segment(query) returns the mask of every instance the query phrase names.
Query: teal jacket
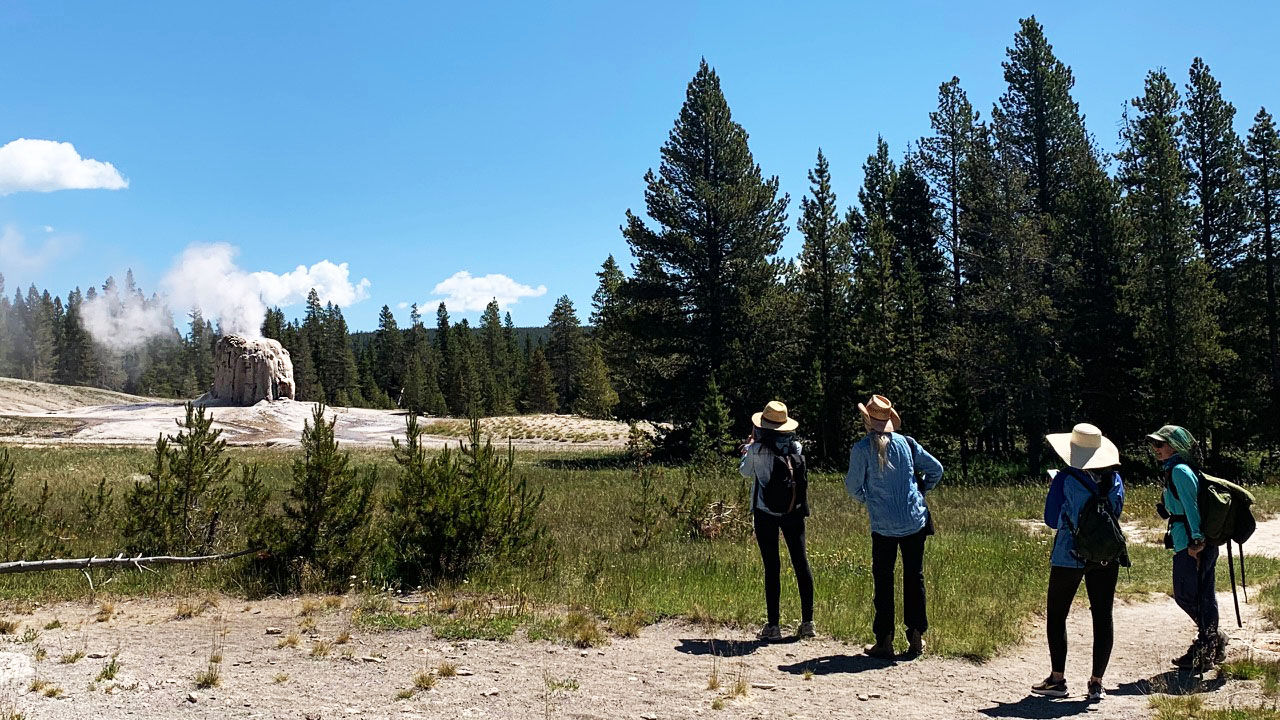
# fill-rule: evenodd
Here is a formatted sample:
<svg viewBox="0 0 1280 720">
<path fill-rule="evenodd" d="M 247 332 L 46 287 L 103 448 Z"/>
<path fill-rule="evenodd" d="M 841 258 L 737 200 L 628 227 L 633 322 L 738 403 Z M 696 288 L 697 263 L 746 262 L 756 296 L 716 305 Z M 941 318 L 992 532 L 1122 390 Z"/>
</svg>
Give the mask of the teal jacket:
<svg viewBox="0 0 1280 720">
<path fill-rule="evenodd" d="M 1164 463 L 1163 468 L 1170 476 L 1170 481 L 1178 491 L 1176 497 L 1167 482 L 1163 492 L 1163 502 L 1167 511 L 1173 516 L 1186 516 L 1186 523 L 1176 519 L 1170 522 L 1170 531 L 1173 542 L 1173 551 L 1180 552 L 1187 549 L 1191 541 L 1203 539 L 1198 501 L 1199 480 L 1195 472 L 1177 456 Z M 1188 524 L 1191 530 L 1190 538 L 1188 534 Z"/>
</svg>

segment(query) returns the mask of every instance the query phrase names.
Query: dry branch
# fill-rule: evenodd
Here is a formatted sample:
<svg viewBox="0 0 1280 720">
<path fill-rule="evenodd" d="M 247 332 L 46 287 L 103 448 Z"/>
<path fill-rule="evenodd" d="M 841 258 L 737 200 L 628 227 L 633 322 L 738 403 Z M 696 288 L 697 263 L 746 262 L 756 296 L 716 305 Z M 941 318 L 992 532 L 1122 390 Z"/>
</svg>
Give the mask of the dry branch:
<svg viewBox="0 0 1280 720">
<path fill-rule="evenodd" d="M 122 553 L 114 557 L 96 557 L 72 559 L 55 559 L 31 561 L 17 561 L 0 563 L 0 574 L 74 569 L 83 570 L 102 567 L 134 567 L 139 570 L 149 569 L 145 566 L 167 564 L 191 564 L 209 561 L 224 560 L 261 552 L 260 547 L 232 553 L 196 556 L 138 556 L 127 557 Z"/>
</svg>

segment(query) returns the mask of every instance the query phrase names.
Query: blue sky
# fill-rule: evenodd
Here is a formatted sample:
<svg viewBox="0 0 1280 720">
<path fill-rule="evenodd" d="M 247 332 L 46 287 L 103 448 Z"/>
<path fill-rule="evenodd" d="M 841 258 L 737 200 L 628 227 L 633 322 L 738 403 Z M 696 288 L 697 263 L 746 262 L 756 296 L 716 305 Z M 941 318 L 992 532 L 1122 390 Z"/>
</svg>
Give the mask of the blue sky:
<svg viewBox="0 0 1280 720">
<path fill-rule="evenodd" d="M 380 306 L 437 299 L 436 285 L 463 270 L 476 277 L 497 273 L 544 292 L 509 306 L 518 325 L 542 325 L 557 295 L 568 294 L 586 316 L 597 269 L 607 254 L 627 255 L 618 227 L 627 208 L 642 210 L 643 173 L 654 164 L 701 56 L 717 69 L 735 117 L 747 130 L 757 162 L 792 195 L 791 226 L 818 146 L 828 154 L 842 205 L 853 201 L 863 160 L 883 133 L 895 155 L 926 131 L 938 84 L 956 74 L 983 115 L 1002 90 L 1001 61 L 1022 16 L 1035 13 L 1077 80 L 1075 95 L 1102 147 L 1113 150 L 1123 102 L 1140 92 L 1145 71 L 1164 65 L 1181 85 L 1192 57 L 1203 55 L 1238 109 L 1237 128 L 1245 130 L 1260 105 L 1280 106 L 1274 45 L 1280 14 L 1273 4 L 1165 2 L 1103 3 L 825 3 L 685 2 L 634 3 L 386 4 L 8 2 L 0 10 L 0 62 L 7 70 L 0 97 L 0 146 L 21 137 L 71 143 L 81 156 L 111 164 L 128 183 L 127 189 L 18 192 L 0 196 L 0 263 L 9 291 L 32 282 L 62 293 L 132 267 L 143 289 L 158 290 L 177 257 L 192 243 L 234 245 L 239 269 L 281 274 L 325 260 L 348 266 L 351 282 L 370 281 L 345 312 L 353 329 L 371 329 Z M 794 255 L 801 240 L 793 228 L 784 252 Z"/>
</svg>

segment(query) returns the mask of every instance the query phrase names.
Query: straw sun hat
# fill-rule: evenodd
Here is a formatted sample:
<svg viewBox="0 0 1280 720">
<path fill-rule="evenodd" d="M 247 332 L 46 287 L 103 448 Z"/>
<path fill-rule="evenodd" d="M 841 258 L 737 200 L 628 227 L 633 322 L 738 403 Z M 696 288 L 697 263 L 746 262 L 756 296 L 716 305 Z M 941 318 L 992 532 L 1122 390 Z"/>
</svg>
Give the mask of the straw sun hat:
<svg viewBox="0 0 1280 720">
<path fill-rule="evenodd" d="M 872 429 L 879 432 L 893 432 L 900 429 L 902 425 L 901 417 L 887 397 L 880 395 L 874 395 L 865 403 L 859 403 L 858 408 L 863 417 L 866 424 Z"/>
<path fill-rule="evenodd" d="M 752 417 L 753 424 L 757 427 L 783 432 L 792 432 L 798 427 L 798 423 L 795 419 L 789 418 L 787 406 L 783 403 L 777 400 L 768 402 L 762 412 L 755 413 Z"/>
<path fill-rule="evenodd" d="M 1046 439 L 1061 459 L 1071 467 L 1083 470 L 1097 469 L 1115 466 L 1120 464 L 1118 449 L 1114 443 L 1102 435 L 1101 431 L 1094 425 L 1084 423 L 1076 425 L 1070 433 L 1058 433 L 1046 435 Z"/>
</svg>

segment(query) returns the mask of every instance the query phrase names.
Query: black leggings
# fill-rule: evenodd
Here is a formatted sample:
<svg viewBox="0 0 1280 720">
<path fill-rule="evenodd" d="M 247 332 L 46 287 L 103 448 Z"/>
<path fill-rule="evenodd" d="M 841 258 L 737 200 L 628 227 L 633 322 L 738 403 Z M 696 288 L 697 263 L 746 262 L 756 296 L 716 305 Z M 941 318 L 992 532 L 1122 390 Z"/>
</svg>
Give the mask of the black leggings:
<svg viewBox="0 0 1280 720">
<path fill-rule="evenodd" d="M 1066 620 L 1081 580 L 1085 582 L 1093 623 L 1092 676 L 1100 678 L 1104 676 L 1113 646 L 1113 626 L 1112 611 L 1119 567 L 1115 562 L 1104 565 L 1091 565 L 1086 568 L 1051 567 L 1049 579 L 1047 605 L 1047 630 L 1052 672 L 1064 673 L 1067 653 Z"/>
<path fill-rule="evenodd" d="M 813 621 L 813 580 L 805 547 L 805 518 L 798 512 L 788 516 L 776 517 L 756 510 L 754 514 L 755 534 L 763 562 L 768 624 L 777 625 L 780 619 L 780 559 L 778 541 L 779 529 L 785 540 L 796 577 L 800 596 L 803 622 Z"/>
</svg>

